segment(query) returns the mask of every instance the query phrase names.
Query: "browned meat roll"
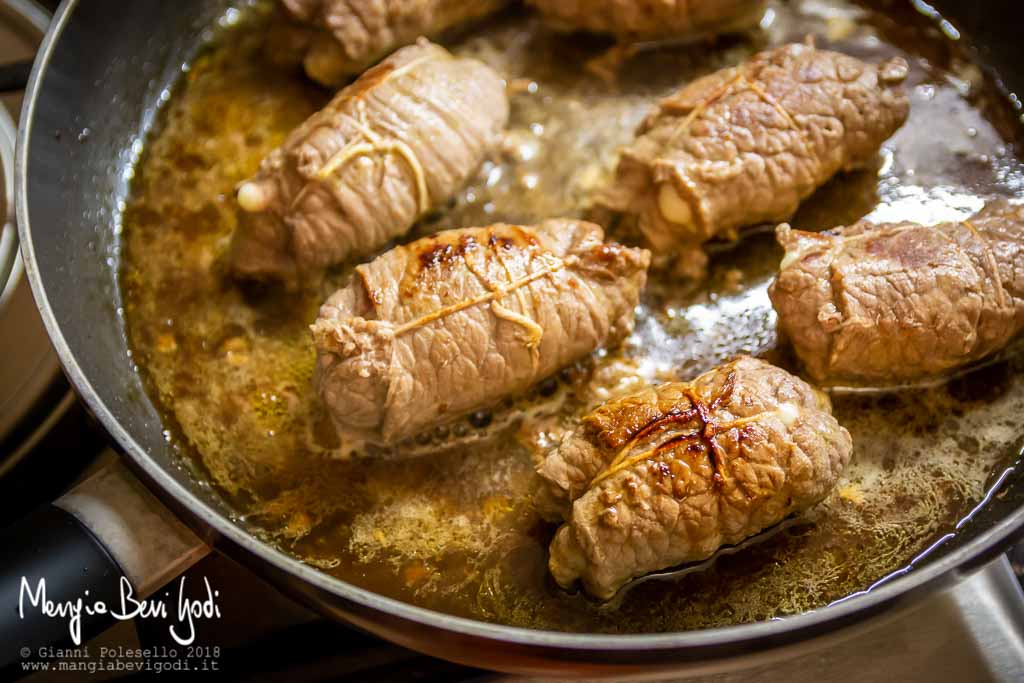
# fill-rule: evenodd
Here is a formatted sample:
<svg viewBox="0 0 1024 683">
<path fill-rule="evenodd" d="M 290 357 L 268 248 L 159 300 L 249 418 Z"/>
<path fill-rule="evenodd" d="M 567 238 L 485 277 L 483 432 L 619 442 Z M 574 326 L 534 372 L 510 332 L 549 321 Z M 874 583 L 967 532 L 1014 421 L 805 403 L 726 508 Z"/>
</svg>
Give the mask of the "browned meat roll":
<svg viewBox="0 0 1024 683">
<path fill-rule="evenodd" d="M 682 254 L 714 236 L 734 237 L 740 227 L 789 219 L 802 201 L 839 171 L 866 164 L 908 116 L 909 104 L 901 86 L 909 67 L 900 57 L 874 67 L 852 57 L 803 45 L 793 44 L 758 54 L 746 63 L 699 79 L 660 103 L 639 128 L 636 140 L 622 153 L 614 183 L 599 201 L 610 209 L 626 214 L 657 251 Z"/>
<path fill-rule="evenodd" d="M 776 234 L 786 253 L 770 294 L 782 327 L 811 376 L 818 381 L 884 384 L 936 376 L 1001 349 L 1024 325 L 1024 208 L 995 202 L 971 219 L 929 227 L 911 223 L 873 225 L 863 222 L 822 235 L 797 231 L 783 224 Z"/>
<path fill-rule="evenodd" d="M 617 344 L 633 330 L 634 314 L 649 263 L 649 252 L 604 242 L 601 227 L 581 221 L 551 220 L 534 227 L 504 225 L 447 231 L 392 250 L 357 269 L 353 281 L 326 301 L 312 330 L 318 353 L 317 388 L 343 437 L 387 445 L 523 391 L 542 378 L 604 346 Z"/>
<path fill-rule="evenodd" d="M 258 173 L 239 187 L 237 199 L 242 211 L 232 250 L 232 269 L 243 277 L 291 280 L 355 256 L 368 254 L 408 231 L 418 218 L 436 204 L 446 202 L 477 168 L 489 150 L 497 145 L 508 119 L 509 107 L 502 78 L 477 60 L 456 58 L 442 48 L 424 40 L 400 50 L 337 95 L 327 107 L 307 120 L 264 160 Z"/>
<path fill-rule="evenodd" d="M 744 30 L 755 26 L 764 15 L 766 0 L 529 0 L 529 4 L 534 6 L 556 27 L 611 34 L 625 40 L 643 40 L 698 36 Z"/>
<path fill-rule="evenodd" d="M 299 26 L 282 27 L 289 40 L 277 39 L 267 48 L 287 54 L 270 54 L 271 58 L 280 63 L 300 61 L 309 77 L 327 86 L 338 87 L 396 49 L 412 43 L 420 36 L 435 36 L 456 25 L 483 17 L 506 5 L 508 0 L 377 0 L 370 2 L 363 0 L 281 0 L 282 5 Z"/>
<path fill-rule="evenodd" d="M 632 579 L 665 568 L 706 559 L 723 545 L 735 544 L 821 501 L 832 489 L 850 457 L 853 445 L 849 434 L 832 416 L 828 397 L 786 372 L 757 359 L 741 358 L 687 383 L 670 383 L 606 404 L 584 419 L 583 425 L 543 462 L 539 469 L 566 518 L 550 546 L 549 570 L 559 584 L 567 589 L 580 579 L 588 593 L 605 600 Z"/>
</svg>

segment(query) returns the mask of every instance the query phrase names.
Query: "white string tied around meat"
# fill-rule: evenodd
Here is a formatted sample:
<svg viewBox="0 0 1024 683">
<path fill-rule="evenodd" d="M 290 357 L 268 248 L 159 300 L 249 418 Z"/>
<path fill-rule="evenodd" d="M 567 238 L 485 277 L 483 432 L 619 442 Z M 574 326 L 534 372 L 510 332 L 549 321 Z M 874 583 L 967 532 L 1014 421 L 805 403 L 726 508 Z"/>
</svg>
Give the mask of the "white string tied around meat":
<svg viewBox="0 0 1024 683">
<path fill-rule="evenodd" d="M 420 215 L 429 211 L 432 203 L 423 166 L 413 149 L 404 141 L 397 139 L 388 140 L 372 129 L 367 117 L 365 99 L 360 99 L 355 103 L 356 115 L 351 121 L 361 134 L 330 156 L 297 194 L 291 203 L 290 209 L 294 210 L 315 183 L 327 181 L 354 159 L 364 156 L 378 155 L 382 157 L 392 154 L 401 158 L 409 167 L 412 173 L 417 195 L 417 208 Z M 377 87 L 408 73 L 421 64 L 437 58 L 435 54 L 413 60 L 391 72 L 373 87 Z"/>
<path fill-rule="evenodd" d="M 424 170 L 422 164 L 413 150 L 406 142 L 397 139 L 387 140 L 373 130 L 366 119 L 366 110 L 364 100 L 356 103 L 357 115 L 353 122 L 364 139 L 356 138 L 333 154 L 315 173 L 314 180 L 321 182 L 327 181 L 354 159 L 364 156 L 378 155 L 383 156 L 394 154 L 404 160 L 411 170 L 417 195 L 417 207 L 419 215 L 425 213 L 430 209 L 431 203 Z M 293 207 L 298 204 L 313 181 L 311 180 L 296 197 L 292 203 Z"/>
<path fill-rule="evenodd" d="M 395 328 L 394 333 L 396 337 L 415 330 L 435 321 L 455 314 L 472 307 L 490 303 L 492 312 L 498 317 L 524 326 L 528 331 L 527 346 L 537 347 L 543 334 L 543 328 L 530 318 L 500 305 L 495 309 L 495 303 L 509 294 L 518 292 L 521 288 L 573 265 L 579 258 L 573 255 L 563 260 L 550 254 L 543 254 L 538 257 L 544 262 L 542 268 L 509 283 L 495 284 L 485 292 L 465 300 L 449 305 Z"/>
</svg>

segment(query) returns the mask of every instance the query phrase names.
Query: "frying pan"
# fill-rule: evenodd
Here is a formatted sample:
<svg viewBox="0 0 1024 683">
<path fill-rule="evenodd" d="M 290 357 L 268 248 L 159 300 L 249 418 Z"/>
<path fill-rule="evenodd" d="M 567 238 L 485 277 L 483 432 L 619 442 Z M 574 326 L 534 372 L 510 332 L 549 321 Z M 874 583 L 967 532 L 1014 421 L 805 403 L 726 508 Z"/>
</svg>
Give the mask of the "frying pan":
<svg viewBox="0 0 1024 683">
<path fill-rule="evenodd" d="M 576 634 L 527 630 L 457 618 L 391 600 L 324 574 L 261 542 L 232 520 L 217 494 L 180 468 L 162 432 L 161 418 L 144 391 L 126 343 L 117 282 L 118 205 L 128 191 L 130 169 L 163 93 L 203 42 L 204 32 L 230 4 L 208 0 L 169 3 L 164 1 L 68 0 L 59 8 L 33 68 L 22 115 L 15 185 L 21 242 L 28 276 L 48 331 L 72 384 L 123 454 L 123 462 L 153 495 L 148 494 L 124 470 L 108 470 L 78 493 L 87 504 L 45 508 L 2 539 L 6 560 L 0 587 L 5 603 L 0 620 L 6 649 L 60 637 L 50 624 L 18 620 L 13 609 L 20 575 L 49 576 L 51 595 L 116 596 L 119 576 L 139 560 L 128 557 L 132 537 L 150 541 L 148 575 L 132 574 L 140 593 L 153 590 L 205 551 L 202 540 L 246 565 L 279 588 L 329 616 L 427 654 L 485 668 L 526 673 L 607 675 L 714 672 L 790 656 L 816 639 L 842 637 L 869 618 L 906 607 L 925 594 L 957 580 L 996 557 L 1015 539 L 1024 524 L 1024 472 L 1010 471 L 999 495 L 987 500 L 955 536 L 891 580 L 827 608 L 779 620 L 692 632 L 623 636 Z M 1010 0 L 981 0 L 971 3 L 937 2 L 935 6 L 980 47 L 979 60 L 997 70 L 1009 91 L 1024 92 L 1024 62 L 1015 28 L 1020 24 L 1019 8 Z M 195 537 L 159 507 L 156 497 L 194 532 Z M 107 509 L 90 517 L 88 500 L 105 502 Z M 96 519 L 114 519 L 114 534 Z M 85 624 L 87 630 L 103 627 L 101 621 Z M 130 534 L 116 521 L 129 522 Z M 923 12 L 932 7 L 915 1 Z"/>
</svg>

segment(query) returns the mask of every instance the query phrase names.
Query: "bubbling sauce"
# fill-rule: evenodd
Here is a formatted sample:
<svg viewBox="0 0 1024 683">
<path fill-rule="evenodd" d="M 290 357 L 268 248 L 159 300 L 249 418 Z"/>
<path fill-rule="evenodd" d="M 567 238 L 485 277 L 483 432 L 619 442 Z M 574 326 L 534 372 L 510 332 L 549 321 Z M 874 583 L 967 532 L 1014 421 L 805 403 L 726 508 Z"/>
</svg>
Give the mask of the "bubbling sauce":
<svg viewBox="0 0 1024 683">
<path fill-rule="evenodd" d="M 271 8 L 258 4 L 200 53 L 183 77 L 146 143 L 123 218 L 122 283 L 130 344 L 184 468 L 216 488 L 251 532 L 325 572 L 379 593 L 451 614 L 526 627 L 575 631 L 632 633 L 695 629 L 768 619 L 821 607 L 860 590 L 901 567 L 944 534 L 984 497 L 989 477 L 1012 463 L 1020 450 L 1019 417 L 1024 411 L 1022 362 L 1011 359 L 944 387 L 875 397 L 836 396 L 836 415 L 854 436 L 854 459 L 830 498 L 763 542 L 722 557 L 707 570 L 638 585 L 613 607 L 557 590 L 546 573 L 547 546 L 555 530 L 534 512 L 534 461 L 588 408 L 647 382 L 689 378 L 740 353 L 756 354 L 795 370 L 785 345 L 779 343 L 766 289 L 782 254 L 763 230 L 715 253 L 708 282 L 694 288 L 654 276 L 638 313 L 637 330 L 621 349 L 596 356 L 543 383 L 527 396 L 421 436 L 409 447 L 429 450 L 451 442 L 462 447 L 419 459 L 340 458 L 338 438 L 311 388 L 314 355 L 308 330 L 320 302 L 346 281 L 353 263 L 333 270 L 319 290 L 287 294 L 272 287 L 241 287 L 225 273 L 224 253 L 236 223 L 234 188 L 287 133 L 330 98 L 298 74 L 273 69 L 259 55 Z M 860 219 L 937 221 L 969 215 L 992 196 L 1012 196 L 1024 187 L 1024 166 L 1014 155 L 1018 116 L 979 68 L 925 18 L 887 3 L 877 8 L 840 2 L 777 3 L 753 36 L 644 52 L 626 61 L 615 84 L 591 75 L 582 66 L 609 47 L 603 39 L 550 34 L 527 15 L 511 11 L 446 44 L 455 52 L 483 59 L 506 76 L 512 95 L 512 119 L 506 145 L 455 199 L 419 224 L 410 239 L 444 228 L 583 215 L 593 192 L 611 176 L 619 149 L 657 98 L 712 70 L 735 64 L 768 45 L 815 36 L 818 44 L 876 61 L 899 53 L 910 61 L 911 120 L 883 149 L 876 168 L 839 177 L 811 198 L 792 222 L 801 229 L 822 229 Z"/>
</svg>

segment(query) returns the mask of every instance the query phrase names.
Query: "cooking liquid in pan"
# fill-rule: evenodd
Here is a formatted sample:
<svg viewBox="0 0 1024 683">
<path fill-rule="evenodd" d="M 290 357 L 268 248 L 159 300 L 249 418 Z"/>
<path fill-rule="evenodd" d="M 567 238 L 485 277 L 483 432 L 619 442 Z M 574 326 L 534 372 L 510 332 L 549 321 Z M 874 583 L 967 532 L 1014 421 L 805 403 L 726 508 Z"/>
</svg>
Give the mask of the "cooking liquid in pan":
<svg viewBox="0 0 1024 683">
<path fill-rule="evenodd" d="M 710 570 L 638 585 L 614 608 L 559 591 L 546 573 L 547 545 L 556 527 L 541 522 L 532 509 L 533 459 L 587 408 L 648 381 L 689 378 L 741 352 L 796 367 L 778 339 L 766 289 L 782 254 L 764 231 L 714 255 L 710 280 L 696 292 L 655 275 L 643 300 L 636 331 L 624 348 L 570 369 L 510 406 L 460 421 L 410 445 L 423 450 L 438 442 L 470 443 L 445 454 L 417 459 L 338 459 L 336 437 L 310 386 L 314 357 L 307 329 L 323 299 L 346 280 L 348 269 L 334 271 L 320 290 L 290 296 L 270 287 L 240 287 L 226 276 L 222 256 L 235 224 L 233 189 L 286 134 L 330 97 L 295 74 L 271 70 L 258 56 L 268 8 L 259 5 L 224 30 L 183 76 L 145 147 L 124 216 L 122 283 L 131 346 L 186 469 L 215 485 L 254 533 L 329 573 L 382 594 L 452 614 L 529 627 L 577 631 L 640 632 L 694 629 L 767 619 L 820 607 L 862 589 L 901 567 L 947 532 L 983 498 L 993 476 L 1016 460 L 1024 402 L 1024 363 L 1012 359 L 957 380 L 947 387 L 878 397 L 836 396 L 836 416 L 854 434 L 855 456 L 835 492 L 822 504 L 763 543 L 720 558 Z M 626 64 L 616 86 L 584 73 L 582 64 L 609 46 L 600 39 L 561 36 L 543 31 L 528 17 L 508 13 L 449 45 L 454 51 L 483 59 L 506 74 L 514 93 L 509 142 L 502 158 L 488 163 L 452 205 L 422 223 L 415 236 L 446 228 L 580 214 L 654 100 L 699 75 L 742 60 L 758 48 L 815 34 L 819 43 L 874 61 L 902 53 L 911 63 L 911 121 L 884 147 L 879 168 L 840 177 L 808 201 L 792 224 L 803 229 L 822 229 L 860 219 L 934 221 L 968 215 L 983 204 L 982 197 L 1018 195 L 1024 186 L 1024 167 L 1012 152 L 1020 121 L 1008 102 L 931 22 L 897 4 L 876 7 L 806 1 L 774 6 L 765 30 L 753 37 L 642 53 Z M 531 414 L 520 429 L 501 430 L 509 415 Z"/>
</svg>

